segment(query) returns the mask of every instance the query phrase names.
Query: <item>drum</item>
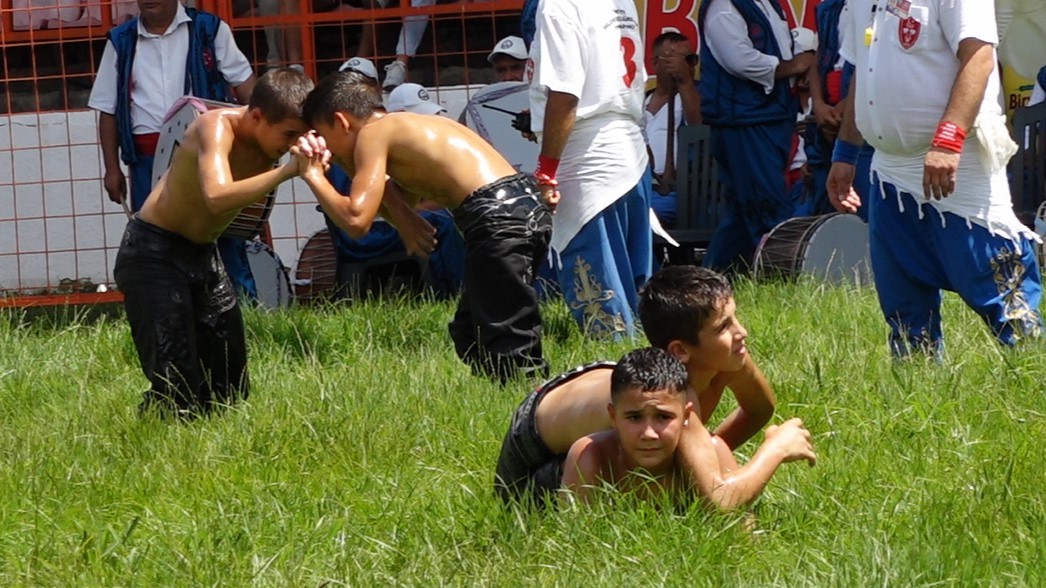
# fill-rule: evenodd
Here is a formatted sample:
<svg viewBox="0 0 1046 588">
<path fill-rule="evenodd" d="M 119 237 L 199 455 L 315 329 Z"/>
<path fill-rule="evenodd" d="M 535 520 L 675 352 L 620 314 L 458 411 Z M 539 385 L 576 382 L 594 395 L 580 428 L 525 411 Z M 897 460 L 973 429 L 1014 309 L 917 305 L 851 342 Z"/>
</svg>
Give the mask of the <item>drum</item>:
<svg viewBox="0 0 1046 588">
<path fill-rule="evenodd" d="M 267 244 L 260 240 L 253 240 L 248 243 L 246 248 L 249 265 L 256 284 L 259 306 L 272 310 L 285 308 L 290 305 L 292 294 L 286 269 L 277 255 Z"/>
<path fill-rule="evenodd" d="M 235 105 L 187 96 L 178 100 L 167 114 L 163 123 L 157 145 L 152 173 L 153 185 L 157 184 L 166 172 L 188 126 L 202 113 L 212 109 L 235 107 Z M 275 188 L 265 198 L 242 209 L 225 230 L 223 236 L 250 240 L 262 234 L 276 198 Z"/>
<path fill-rule="evenodd" d="M 501 82 L 487 86 L 472 96 L 466 106 L 463 114 L 466 125 L 486 140 L 512 165 L 519 171 L 532 174 L 537 161 L 539 146 L 523 137 L 520 131 L 511 127 L 516 113 L 530 109 L 528 90 L 529 86 L 524 82 Z"/>
<path fill-rule="evenodd" d="M 870 283 L 872 275 L 867 225 L 855 215 L 834 213 L 827 215 L 791 218 L 779 224 L 764 236 L 755 253 L 754 269 L 756 277 L 797 277 L 802 274 L 809 274 L 833 284 L 839 284 L 845 282 Z"/>
<path fill-rule="evenodd" d="M 329 231 L 325 228 L 313 234 L 302 249 L 293 272 L 293 281 L 295 299 L 300 303 L 308 304 L 330 300 L 335 291 L 336 281 L 337 262 L 333 243 Z"/>
</svg>

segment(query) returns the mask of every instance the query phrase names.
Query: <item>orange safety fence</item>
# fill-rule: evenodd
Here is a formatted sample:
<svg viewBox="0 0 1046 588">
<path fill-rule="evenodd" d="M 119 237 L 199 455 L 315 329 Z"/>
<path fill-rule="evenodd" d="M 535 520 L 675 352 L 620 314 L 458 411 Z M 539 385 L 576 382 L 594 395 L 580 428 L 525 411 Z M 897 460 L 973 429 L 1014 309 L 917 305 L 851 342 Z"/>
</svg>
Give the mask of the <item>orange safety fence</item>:
<svg viewBox="0 0 1046 588">
<path fill-rule="evenodd" d="M 119 301 L 119 293 L 113 292 L 112 266 L 127 217 L 122 207 L 109 201 L 102 186 L 103 171 L 95 113 L 86 106 L 108 29 L 137 13 L 136 2 L 88 0 L 0 0 L 0 279 L 0 307 Z M 426 24 L 416 51 L 408 62 L 408 80 L 433 88 L 434 97 L 456 116 L 472 93 L 495 79 L 487 57 L 496 40 L 518 32 L 521 0 L 459 2 L 439 0 L 428 6 L 410 6 L 427 2 L 401 0 L 398 7 L 361 9 L 379 0 L 232 0 L 196 0 L 197 7 L 217 14 L 229 23 L 237 43 L 260 74 L 268 67 L 299 63 L 314 80 L 335 70 L 348 58 L 361 53 L 373 60 L 384 78 L 383 67 L 395 59 L 404 19 Z M 292 270 L 307 241 L 325 227 L 310 191 L 299 180 L 282 185 L 270 217 L 268 242 L 283 266 Z"/>
</svg>

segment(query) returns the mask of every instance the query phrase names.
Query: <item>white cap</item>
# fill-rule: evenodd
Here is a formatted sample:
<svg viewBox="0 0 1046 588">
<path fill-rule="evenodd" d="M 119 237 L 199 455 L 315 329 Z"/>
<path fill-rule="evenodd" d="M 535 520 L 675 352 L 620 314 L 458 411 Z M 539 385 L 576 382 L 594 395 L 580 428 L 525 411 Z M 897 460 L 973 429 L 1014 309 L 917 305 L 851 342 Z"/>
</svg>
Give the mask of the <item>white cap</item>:
<svg viewBox="0 0 1046 588">
<path fill-rule="evenodd" d="M 491 52 L 488 57 L 488 62 L 493 62 L 495 55 L 503 54 L 517 59 L 526 60 L 529 56 L 523 39 L 517 36 L 508 36 L 497 43 Z"/>
<path fill-rule="evenodd" d="M 378 74 L 375 66 L 371 60 L 360 57 L 352 57 L 341 65 L 338 70 L 340 72 L 355 71 L 374 80 L 376 83 L 378 80 Z"/>
<path fill-rule="evenodd" d="M 414 83 L 404 83 L 392 90 L 389 94 L 387 100 L 387 112 L 399 112 L 403 111 L 421 114 L 439 114 L 446 111 L 443 107 L 431 99 L 428 91 L 421 85 Z"/>
<path fill-rule="evenodd" d="M 800 27 L 791 30 L 791 34 L 793 39 L 793 48 L 796 53 L 811 51 L 816 51 L 818 47 L 818 37 L 816 32 L 808 28 Z"/>
</svg>

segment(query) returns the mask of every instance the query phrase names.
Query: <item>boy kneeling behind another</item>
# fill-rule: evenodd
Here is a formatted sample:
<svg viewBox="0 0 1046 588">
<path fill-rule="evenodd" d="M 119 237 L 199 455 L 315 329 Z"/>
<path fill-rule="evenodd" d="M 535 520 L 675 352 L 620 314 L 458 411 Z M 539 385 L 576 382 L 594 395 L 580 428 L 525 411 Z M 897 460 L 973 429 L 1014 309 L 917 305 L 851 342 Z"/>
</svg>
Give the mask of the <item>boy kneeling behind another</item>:
<svg viewBox="0 0 1046 588">
<path fill-rule="evenodd" d="M 764 426 L 773 414 L 774 399 L 768 383 L 749 356 L 744 342 L 748 333 L 737 319 L 732 290 L 724 277 L 710 270 L 691 266 L 673 266 L 656 273 L 640 294 L 640 316 L 649 341 L 683 363 L 687 376 L 686 400 L 694 409 L 694 416 L 683 430 L 676 454 L 691 489 L 720 509 L 731 509 L 753 502 L 781 463 L 799 459 L 816 460 L 808 436 L 799 419 L 792 419 L 779 426 L 767 428 L 764 443 L 744 467 L 739 467 L 731 452 Z M 551 380 L 527 396 L 516 411 L 506 435 L 496 469 L 495 489 L 505 501 L 518 500 L 540 503 L 563 486 L 567 471 L 563 464 L 569 451 L 578 440 L 613 427 L 608 408 L 614 364 L 603 362 L 584 366 Z M 738 400 L 738 407 L 713 433 L 704 427 L 728 387 Z"/>
</svg>

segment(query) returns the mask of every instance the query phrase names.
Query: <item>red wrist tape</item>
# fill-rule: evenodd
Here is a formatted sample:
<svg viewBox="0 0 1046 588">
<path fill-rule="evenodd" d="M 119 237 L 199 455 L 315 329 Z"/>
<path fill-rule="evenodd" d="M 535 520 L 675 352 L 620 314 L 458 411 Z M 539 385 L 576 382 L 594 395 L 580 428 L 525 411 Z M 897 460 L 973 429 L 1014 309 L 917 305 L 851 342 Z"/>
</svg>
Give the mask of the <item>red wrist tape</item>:
<svg viewBox="0 0 1046 588">
<path fill-rule="evenodd" d="M 558 187 L 558 181 L 546 174 L 541 172 L 536 172 L 534 175 L 535 180 L 539 186 L 547 186 L 555 188 Z"/>
<path fill-rule="evenodd" d="M 941 122 L 931 143 L 931 147 L 939 147 L 957 153 L 961 153 L 966 136 L 966 131 L 961 128 L 957 125 L 951 122 Z"/>
<path fill-rule="evenodd" d="M 537 168 L 535 174 L 535 178 L 542 174 L 554 182 L 557 172 L 561 160 L 548 157 L 543 155 L 539 155 Z"/>
</svg>

